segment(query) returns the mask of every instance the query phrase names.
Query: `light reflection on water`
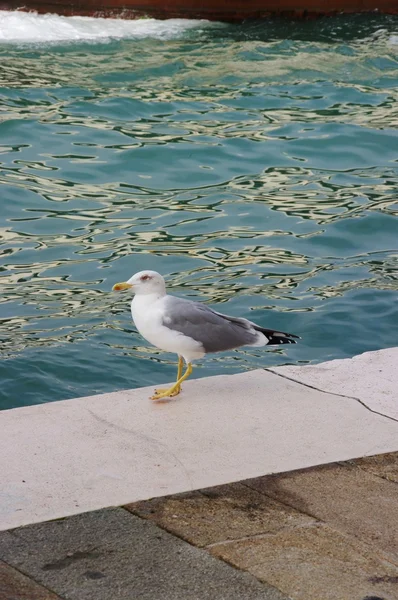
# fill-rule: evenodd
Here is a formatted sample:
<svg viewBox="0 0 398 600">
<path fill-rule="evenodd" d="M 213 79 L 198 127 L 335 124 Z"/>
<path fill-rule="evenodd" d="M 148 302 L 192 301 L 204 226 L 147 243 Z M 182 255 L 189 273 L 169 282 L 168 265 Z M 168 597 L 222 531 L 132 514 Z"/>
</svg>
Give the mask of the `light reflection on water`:
<svg viewBox="0 0 398 600">
<path fill-rule="evenodd" d="M 0 46 L 1 66 L 0 180 L 2 193 L 0 223 L 2 250 L 1 347 L 3 362 L 2 408 L 166 381 L 174 376 L 174 358 L 148 347 L 132 328 L 127 296 L 111 294 L 112 284 L 145 267 L 163 272 L 173 292 L 223 306 L 222 310 L 302 335 L 303 341 L 293 348 L 253 349 L 207 358 L 196 371 L 196 377 L 277 364 L 329 360 L 398 344 L 397 263 L 397 47 L 392 41 L 398 20 L 374 17 L 366 19 L 337 19 L 304 24 L 254 24 L 237 27 L 201 25 L 172 39 L 128 39 L 88 45 L 80 41 L 60 46 Z"/>
</svg>

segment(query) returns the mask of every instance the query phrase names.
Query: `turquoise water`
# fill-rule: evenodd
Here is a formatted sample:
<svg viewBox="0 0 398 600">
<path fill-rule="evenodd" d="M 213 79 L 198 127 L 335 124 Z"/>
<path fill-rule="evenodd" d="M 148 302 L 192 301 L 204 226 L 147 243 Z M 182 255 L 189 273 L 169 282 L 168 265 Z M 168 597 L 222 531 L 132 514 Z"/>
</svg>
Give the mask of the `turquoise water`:
<svg viewBox="0 0 398 600">
<path fill-rule="evenodd" d="M 125 22 L 65 19 L 5 13 L 0 18 L 0 74 L 1 284 L 1 370 L 0 407 L 6 408 L 164 382 L 175 377 L 175 357 L 153 349 L 135 332 L 130 316 L 128 294 L 111 293 L 112 285 L 145 268 L 159 270 L 166 278 L 171 292 L 208 303 L 220 311 L 247 317 L 261 324 L 301 335 L 299 345 L 265 351 L 257 348 L 210 356 L 198 363 L 193 376 L 201 377 L 281 364 L 319 362 L 398 344 L 397 274 L 398 104 L 398 19 L 378 16 L 327 19 L 305 23 L 265 22 L 233 26 L 200 22 Z"/>
</svg>

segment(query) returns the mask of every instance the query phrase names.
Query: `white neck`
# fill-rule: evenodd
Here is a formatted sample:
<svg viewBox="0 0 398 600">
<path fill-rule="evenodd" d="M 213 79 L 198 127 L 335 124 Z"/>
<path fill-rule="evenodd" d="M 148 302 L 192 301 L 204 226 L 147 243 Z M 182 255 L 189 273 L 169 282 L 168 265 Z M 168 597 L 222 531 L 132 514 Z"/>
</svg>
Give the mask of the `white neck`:
<svg viewBox="0 0 398 600">
<path fill-rule="evenodd" d="M 164 297 L 166 293 L 162 291 L 156 291 L 156 292 L 144 294 L 137 294 L 133 297 L 131 305 L 134 306 L 138 306 L 143 307 L 151 305 L 159 300 Z"/>
<path fill-rule="evenodd" d="M 152 294 L 138 294 L 133 297 L 131 304 L 131 311 L 132 317 L 137 328 L 141 335 L 150 341 L 152 338 L 152 332 L 154 325 L 162 323 L 162 300 L 167 294 L 156 292 Z M 153 343 L 156 345 L 156 342 L 150 342 Z"/>
</svg>

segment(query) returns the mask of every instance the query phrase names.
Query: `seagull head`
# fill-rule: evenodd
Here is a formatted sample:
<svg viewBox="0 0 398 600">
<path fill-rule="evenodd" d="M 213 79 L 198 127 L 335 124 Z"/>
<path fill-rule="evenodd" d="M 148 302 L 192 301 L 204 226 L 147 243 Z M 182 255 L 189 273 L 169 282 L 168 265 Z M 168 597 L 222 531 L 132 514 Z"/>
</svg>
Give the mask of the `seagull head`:
<svg viewBox="0 0 398 600">
<path fill-rule="evenodd" d="M 127 281 L 115 284 L 112 289 L 114 291 L 119 291 L 128 289 L 132 289 L 135 294 L 152 294 L 165 295 L 165 282 L 163 277 L 157 272 L 148 270 L 146 271 L 141 271 L 135 274 Z"/>
</svg>

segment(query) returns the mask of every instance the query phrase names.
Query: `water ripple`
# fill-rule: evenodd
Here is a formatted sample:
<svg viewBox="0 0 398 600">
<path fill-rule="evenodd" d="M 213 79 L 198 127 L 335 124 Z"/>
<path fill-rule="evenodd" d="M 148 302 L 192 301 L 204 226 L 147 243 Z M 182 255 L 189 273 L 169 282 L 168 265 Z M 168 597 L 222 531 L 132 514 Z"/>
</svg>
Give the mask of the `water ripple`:
<svg viewBox="0 0 398 600">
<path fill-rule="evenodd" d="M 184 33 L 150 35 L 98 44 L 78 42 L 52 46 L 0 45 L 1 67 L 0 179 L 3 211 L 0 217 L 1 335 L 4 380 L 0 401 L 3 407 L 46 401 L 163 381 L 174 376 L 173 358 L 148 347 L 135 332 L 128 313 L 128 298 L 110 293 L 112 284 L 143 268 L 158 268 L 167 278 L 171 291 L 215 305 L 224 303 L 223 310 L 300 334 L 304 341 L 292 349 L 274 348 L 265 354 L 254 348 L 205 360 L 196 373 L 206 375 L 276 364 L 325 360 L 397 344 L 398 253 L 396 239 L 398 177 L 395 127 L 398 123 L 397 71 L 396 18 L 320 20 L 317 25 L 280 23 L 234 26 L 197 24 Z"/>
</svg>

